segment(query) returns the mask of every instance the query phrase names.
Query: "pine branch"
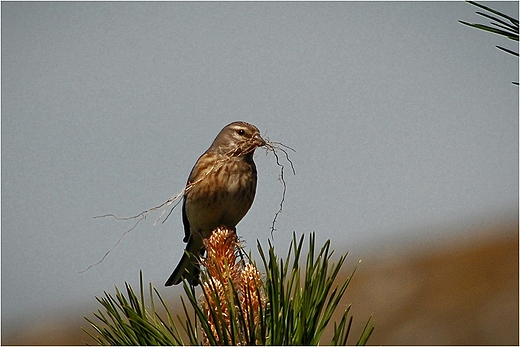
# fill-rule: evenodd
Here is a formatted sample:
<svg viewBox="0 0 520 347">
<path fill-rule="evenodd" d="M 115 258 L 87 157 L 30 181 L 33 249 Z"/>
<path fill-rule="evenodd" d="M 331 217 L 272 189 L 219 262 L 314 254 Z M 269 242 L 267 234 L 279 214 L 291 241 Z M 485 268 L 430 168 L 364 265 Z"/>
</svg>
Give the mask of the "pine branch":
<svg viewBox="0 0 520 347">
<path fill-rule="evenodd" d="M 291 345 L 346 344 L 350 334 L 353 319 L 350 315 L 350 305 L 344 309 L 340 321 L 330 326 L 334 328 L 332 342 L 321 341 L 324 330 L 330 324 L 334 312 L 340 307 L 339 303 L 355 271 L 345 280 L 336 282 L 341 267 L 347 255 L 341 256 L 336 262 L 332 262 L 333 251 L 328 240 L 319 251 L 315 251 L 315 234 L 311 234 L 305 265 L 300 267 L 300 258 L 306 254 L 303 250 L 304 236 L 298 240 L 295 233 L 286 258 L 279 258 L 270 242 L 266 253 L 258 242 L 258 249 L 267 273 L 261 276 L 250 256 L 246 255 L 232 230 L 216 230 L 213 234 L 222 238 L 207 241 L 205 245 L 209 256 L 202 261 L 202 295 L 196 293 L 196 289 L 184 282 L 183 286 L 187 300 L 181 297 L 183 317 L 172 315 L 170 307 L 150 282 L 147 296 L 144 289 L 143 277 L 141 272 L 139 294 L 135 293 L 130 285 L 126 284 L 126 294 L 115 287 L 115 296 L 105 292 L 104 298 L 97 298 L 104 309 L 93 314 L 99 322 L 85 318 L 95 330 L 95 334 L 86 332 L 101 345 L 185 345 L 216 344 Z M 372 318 L 369 318 L 356 343 L 365 345 L 374 329 Z M 159 314 L 155 303 L 158 298 L 164 314 Z M 182 338 L 187 335 L 187 341 Z"/>
</svg>

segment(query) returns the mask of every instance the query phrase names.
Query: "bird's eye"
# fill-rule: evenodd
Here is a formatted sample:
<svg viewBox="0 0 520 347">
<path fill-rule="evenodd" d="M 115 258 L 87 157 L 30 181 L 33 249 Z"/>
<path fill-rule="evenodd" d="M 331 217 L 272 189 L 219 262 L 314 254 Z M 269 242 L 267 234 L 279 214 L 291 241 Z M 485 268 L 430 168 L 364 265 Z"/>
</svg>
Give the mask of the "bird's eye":
<svg viewBox="0 0 520 347">
<path fill-rule="evenodd" d="M 241 129 L 237 131 L 238 134 L 242 136 L 246 133 L 245 132 L 243 129 Z"/>
</svg>

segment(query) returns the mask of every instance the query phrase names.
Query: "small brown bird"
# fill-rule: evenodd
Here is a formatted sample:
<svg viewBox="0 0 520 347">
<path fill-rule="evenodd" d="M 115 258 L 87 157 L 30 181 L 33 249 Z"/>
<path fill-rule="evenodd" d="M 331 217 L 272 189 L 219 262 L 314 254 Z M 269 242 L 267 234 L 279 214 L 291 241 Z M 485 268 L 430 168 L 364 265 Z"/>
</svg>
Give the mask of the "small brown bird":
<svg viewBox="0 0 520 347">
<path fill-rule="evenodd" d="M 257 180 L 257 172 L 253 157 L 254 151 L 259 147 L 264 146 L 267 142 L 261 137 L 257 127 L 249 123 L 238 121 L 230 124 L 222 129 L 206 152 L 200 156 L 190 173 L 184 195 L 182 213 L 185 235 L 183 240 L 187 245 L 181 260 L 165 284 L 167 286 L 180 283 L 185 277 L 191 285 L 199 285 L 199 256 L 204 255 L 203 239 L 209 237 L 217 227 L 225 227 L 234 229 L 250 208 L 253 202 L 256 190 Z"/>
</svg>

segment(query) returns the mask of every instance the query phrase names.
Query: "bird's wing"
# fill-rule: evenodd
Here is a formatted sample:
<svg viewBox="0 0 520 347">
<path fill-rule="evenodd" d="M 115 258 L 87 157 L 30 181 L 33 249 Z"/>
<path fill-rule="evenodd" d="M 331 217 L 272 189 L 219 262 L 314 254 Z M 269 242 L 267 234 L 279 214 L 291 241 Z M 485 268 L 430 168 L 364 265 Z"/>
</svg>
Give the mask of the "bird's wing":
<svg viewBox="0 0 520 347">
<path fill-rule="evenodd" d="M 200 156 L 191 171 L 188 178 L 187 183 L 187 188 L 191 184 L 199 182 L 201 178 L 208 174 L 207 168 L 209 164 L 213 165 L 213 162 L 207 161 L 207 163 L 204 163 L 204 160 L 200 161 L 205 155 L 209 155 L 208 152 L 211 148 L 204 153 Z M 186 211 L 186 205 L 187 193 L 185 193 L 183 198 L 183 202 L 182 215 L 185 233 L 185 236 L 183 240 L 185 243 L 189 241 L 191 233 L 190 230 L 190 223 Z"/>
<path fill-rule="evenodd" d="M 187 243 L 190 237 L 190 225 L 186 212 L 186 197 L 185 195 L 183 199 L 182 214 L 182 218 L 184 227 L 185 235 L 183 242 Z"/>
</svg>

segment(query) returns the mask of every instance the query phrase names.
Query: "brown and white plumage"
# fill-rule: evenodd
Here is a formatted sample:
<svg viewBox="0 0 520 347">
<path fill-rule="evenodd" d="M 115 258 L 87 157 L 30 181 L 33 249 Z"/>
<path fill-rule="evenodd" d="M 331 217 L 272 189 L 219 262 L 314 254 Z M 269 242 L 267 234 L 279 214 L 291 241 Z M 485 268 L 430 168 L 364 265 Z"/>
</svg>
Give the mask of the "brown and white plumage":
<svg viewBox="0 0 520 347">
<path fill-rule="evenodd" d="M 185 191 L 182 212 L 185 235 L 183 240 L 187 245 L 181 260 L 165 284 L 167 286 L 180 283 L 184 277 L 193 285 L 198 284 L 200 271 L 198 258 L 204 253 L 203 239 L 209 237 L 214 229 L 220 226 L 234 229 L 250 208 L 253 202 L 256 190 L 257 178 L 257 172 L 253 157 L 255 149 L 265 145 L 265 141 L 260 135 L 259 131 L 254 125 L 244 122 L 233 122 L 222 129 L 206 152 L 200 156 L 190 173 Z"/>
</svg>

